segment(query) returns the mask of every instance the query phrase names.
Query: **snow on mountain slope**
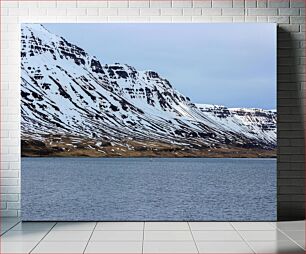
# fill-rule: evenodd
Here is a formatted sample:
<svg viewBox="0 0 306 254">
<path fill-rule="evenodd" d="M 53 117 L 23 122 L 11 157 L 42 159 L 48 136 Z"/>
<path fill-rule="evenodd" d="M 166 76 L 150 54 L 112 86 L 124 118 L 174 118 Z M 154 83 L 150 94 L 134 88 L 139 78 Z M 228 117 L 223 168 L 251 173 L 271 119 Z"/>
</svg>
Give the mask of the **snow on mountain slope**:
<svg viewBox="0 0 306 254">
<path fill-rule="evenodd" d="M 139 71 L 126 64 L 103 64 L 97 59 L 89 55 L 82 49 L 68 42 L 63 38 L 51 33 L 39 24 L 23 24 L 22 28 L 21 45 L 21 86 L 22 138 L 23 142 L 37 141 L 36 145 L 48 144 L 54 147 L 61 145 L 64 150 L 71 146 L 75 148 L 90 149 L 104 153 L 104 146 L 120 146 L 130 150 L 135 148 L 135 142 L 144 146 L 154 147 L 154 143 L 163 144 L 183 149 L 188 148 L 201 149 L 234 147 L 266 149 L 274 149 L 276 145 L 276 113 L 259 109 L 232 109 L 221 106 L 199 104 L 195 105 L 189 98 L 180 93 L 171 85 L 169 81 L 153 71 Z M 65 137 L 70 137 L 68 141 Z"/>
</svg>

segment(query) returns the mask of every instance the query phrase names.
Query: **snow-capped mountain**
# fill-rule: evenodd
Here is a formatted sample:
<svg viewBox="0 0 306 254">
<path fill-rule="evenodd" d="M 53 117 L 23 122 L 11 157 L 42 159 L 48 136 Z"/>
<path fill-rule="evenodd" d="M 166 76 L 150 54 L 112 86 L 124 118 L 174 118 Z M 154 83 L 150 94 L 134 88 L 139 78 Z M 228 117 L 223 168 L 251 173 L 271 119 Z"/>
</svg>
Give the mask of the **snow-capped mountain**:
<svg viewBox="0 0 306 254">
<path fill-rule="evenodd" d="M 21 45 L 21 72 L 22 154 L 27 155 L 67 155 L 120 156 L 131 155 L 140 156 L 144 154 L 150 156 L 160 155 L 165 152 L 178 156 L 188 156 L 194 154 L 203 156 L 212 151 L 218 150 L 225 152 L 229 149 L 239 153 L 239 149 L 272 150 L 276 148 L 276 112 L 259 109 L 228 108 L 224 106 L 197 104 L 192 103 L 189 98 L 177 91 L 166 78 L 153 71 L 140 71 L 126 64 L 105 64 L 95 57 L 91 56 L 79 47 L 70 43 L 63 38 L 51 33 L 40 24 L 23 24 L 22 28 Z"/>
</svg>

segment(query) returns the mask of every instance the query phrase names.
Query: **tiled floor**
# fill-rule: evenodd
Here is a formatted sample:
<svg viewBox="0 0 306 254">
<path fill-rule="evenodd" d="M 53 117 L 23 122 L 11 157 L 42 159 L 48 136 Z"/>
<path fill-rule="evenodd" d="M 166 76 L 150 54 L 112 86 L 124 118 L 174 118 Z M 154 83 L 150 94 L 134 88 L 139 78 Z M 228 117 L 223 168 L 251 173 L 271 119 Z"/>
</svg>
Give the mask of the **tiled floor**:
<svg viewBox="0 0 306 254">
<path fill-rule="evenodd" d="M 125 253 L 220 253 L 284 253 L 289 254 L 305 252 L 305 221 L 283 222 L 161 222 L 61 222 L 56 223 L 50 222 L 35 222 L 21 223 L 18 219 L 8 218 L 1 218 L 1 253 Z"/>
</svg>

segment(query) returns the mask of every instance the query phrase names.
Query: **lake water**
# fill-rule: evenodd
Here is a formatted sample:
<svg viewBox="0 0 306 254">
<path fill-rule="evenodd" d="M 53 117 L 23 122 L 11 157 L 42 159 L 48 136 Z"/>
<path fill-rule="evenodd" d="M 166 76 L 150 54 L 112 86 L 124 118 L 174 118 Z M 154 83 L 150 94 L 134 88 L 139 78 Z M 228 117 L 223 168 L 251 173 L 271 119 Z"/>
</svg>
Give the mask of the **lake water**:
<svg viewBox="0 0 306 254">
<path fill-rule="evenodd" d="M 241 221 L 276 220 L 276 159 L 225 159 L 203 158 L 64 158 L 22 158 L 22 214 L 23 220 L 62 220 L 67 221 L 82 220 L 105 221 L 200 221 Z"/>
</svg>

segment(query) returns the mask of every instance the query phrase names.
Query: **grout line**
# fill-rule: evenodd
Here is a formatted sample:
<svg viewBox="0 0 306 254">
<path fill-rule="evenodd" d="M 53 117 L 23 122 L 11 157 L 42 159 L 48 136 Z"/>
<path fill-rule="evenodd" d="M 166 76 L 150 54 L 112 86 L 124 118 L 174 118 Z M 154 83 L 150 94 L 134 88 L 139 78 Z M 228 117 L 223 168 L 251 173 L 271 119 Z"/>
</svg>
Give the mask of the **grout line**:
<svg viewBox="0 0 306 254">
<path fill-rule="evenodd" d="M 97 226 L 98 222 L 96 222 L 94 227 L 88 240 L 84 249 L 83 254 L 84 254 L 90 241 L 90 239 L 91 239 L 94 232 Z"/>
<path fill-rule="evenodd" d="M 248 241 L 244 239 L 242 235 L 240 234 L 239 230 L 237 230 L 234 226 L 232 222 L 230 222 L 230 223 L 234 229 L 242 239 L 244 243 L 245 242 L 249 248 L 254 252 L 252 253 L 256 253 L 254 249 L 252 247 L 248 242 Z"/>
<path fill-rule="evenodd" d="M 145 222 L 143 222 L 143 232 L 142 245 L 142 249 L 141 253 L 143 254 L 144 248 L 144 241 L 145 227 Z"/>
<path fill-rule="evenodd" d="M 278 227 L 277 230 L 284 234 L 288 239 L 289 237 L 289 241 L 290 240 L 300 247 L 304 250 L 305 250 L 305 247 L 302 246 L 291 237 L 285 233 L 286 232 L 280 229 Z"/>
<path fill-rule="evenodd" d="M 16 222 L 18 223 L 13 224 L 10 228 L 6 230 L 2 233 L 0 235 L 1 237 L 3 235 L 12 229 L 17 225 L 22 222 L 20 221 Z M 2 225 L 1 226 L 2 228 Z"/>
<path fill-rule="evenodd" d="M 57 221 L 50 229 L 37 243 L 28 253 L 32 253 L 34 250 L 39 244 L 51 231 L 55 226 L 57 223 Z"/>
<path fill-rule="evenodd" d="M 197 253 L 201 253 L 200 252 L 198 248 L 197 244 L 193 235 L 193 233 L 190 226 L 189 222 L 187 222 L 190 232 L 192 236 L 192 238 L 196 247 Z"/>
</svg>

